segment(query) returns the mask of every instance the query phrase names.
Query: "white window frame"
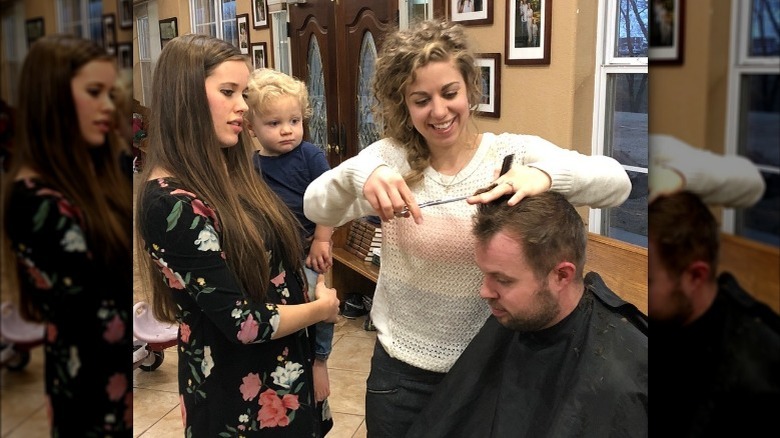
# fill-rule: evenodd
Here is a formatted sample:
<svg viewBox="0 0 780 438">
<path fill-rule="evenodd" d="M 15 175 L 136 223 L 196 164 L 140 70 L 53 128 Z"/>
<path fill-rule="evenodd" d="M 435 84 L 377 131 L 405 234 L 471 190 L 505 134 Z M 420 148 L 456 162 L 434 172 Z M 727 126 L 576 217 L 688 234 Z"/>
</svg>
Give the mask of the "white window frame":
<svg viewBox="0 0 780 438">
<path fill-rule="evenodd" d="M 592 155 L 605 155 L 604 147 L 606 132 L 607 113 L 608 75 L 613 74 L 648 74 L 648 57 L 614 57 L 615 50 L 616 32 L 615 20 L 619 0 L 599 0 L 599 6 L 597 30 L 596 61 L 594 112 L 592 135 Z M 605 209 L 589 208 L 589 231 L 598 234 L 603 234 L 607 231 L 602 229 L 602 220 L 606 213 Z M 648 173 L 648 168 L 623 165 L 625 170 L 641 173 Z"/>
<path fill-rule="evenodd" d="M 271 23 L 272 35 L 276 37 L 272 39 L 273 49 L 274 69 L 292 76 L 292 67 L 291 63 L 292 57 L 290 39 L 287 29 L 289 28 L 289 14 L 286 8 L 273 12 L 269 12 Z"/>
<path fill-rule="evenodd" d="M 399 28 L 404 29 L 408 28 L 410 23 L 409 10 L 410 4 L 425 4 L 425 19 L 429 19 L 433 17 L 433 6 L 434 0 L 399 0 L 398 10 L 399 12 Z"/>
<path fill-rule="evenodd" d="M 197 26 L 206 24 L 210 22 L 197 23 L 196 5 L 205 2 L 211 6 L 215 19 L 215 33 L 214 37 L 224 40 L 225 37 L 223 33 L 223 23 L 226 21 L 222 15 L 221 0 L 189 0 L 190 14 L 191 33 L 198 34 Z M 236 14 L 238 14 L 238 0 L 236 0 Z M 235 22 L 235 16 L 231 19 Z M 233 41 L 231 42 L 235 44 L 237 42 Z"/>
<path fill-rule="evenodd" d="M 82 31 L 81 35 L 74 35 L 76 36 L 97 41 L 102 45 L 102 35 L 98 38 L 94 38 L 90 33 L 91 25 L 91 21 L 97 21 L 102 28 L 102 14 L 98 17 L 90 18 L 88 4 L 89 6 L 89 0 L 79 0 L 80 18 L 78 22 L 82 23 Z M 62 0 L 58 0 L 55 4 L 57 23 L 57 32 L 64 32 L 65 27 L 63 7 L 62 6 Z"/>
<path fill-rule="evenodd" d="M 780 57 L 749 57 L 749 47 L 752 6 L 753 1 L 736 1 L 732 2 L 730 42 L 732 48 L 729 52 L 728 99 L 725 132 L 725 155 L 739 155 L 739 127 L 740 115 L 739 106 L 742 97 L 740 84 L 743 75 L 756 74 L 780 74 Z M 739 232 L 736 228 L 737 210 L 730 208 L 723 209 L 721 231 L 731 234 L 735 234 Z M 780 167 L 769 166 L 756 164 L 760 171 L 768 173 L 780 173 Z"/>
</svg>

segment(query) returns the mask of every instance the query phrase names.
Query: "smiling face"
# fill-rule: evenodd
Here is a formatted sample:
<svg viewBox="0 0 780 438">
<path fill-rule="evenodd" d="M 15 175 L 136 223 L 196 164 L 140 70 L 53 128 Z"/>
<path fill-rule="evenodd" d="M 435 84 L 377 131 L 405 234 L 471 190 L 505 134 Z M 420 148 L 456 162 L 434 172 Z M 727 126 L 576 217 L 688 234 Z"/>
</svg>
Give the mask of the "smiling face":
<svg viewBox="0 0 780 438">
<path fill-rule="evenodd" d="M 562 309 L 550 288 L 548 279 L 539 280 L 529 265 L 517 239 L 502 231 L 497 233 L 485 244 L 478 243 L 475 255 L 476 264 L 485 276 L 479 294 L 489 305 L 492 313 L 502 325 L 513 330 L 524 332 L 535 331 L 551 326 L 556 320 Z"/>
<path fill-rule="evenodd" d="M 232 147 L 238 143 L 240 134 L 243 129 L 243 114 L 248 108 L 245 100 L 249 75 L 249 69 L 244 61 L 235 60 L 224 62 L 215 68 L 205 81 L 206 92 L 216 135 L 222 147 Z"/>
<path fill-rule="evenodd" d="M 416 80 L 409 85 L 406 90 L 405 100 L 413 126 L 425 139 L 430 149 L 446 149 L 458 144 L 459 137 L 465 128 L 470 116 L 467 88 L 463 76 L 452 61 L 441 61 L 430 63 L 415 70 Z"/>
<path fill-rule="evenodd" d="M 105 142 L 107 133 L 112 129 L 112 117 L 116 108 L 112 98 L 117 75 L 116 69 L 112 61 L 96 60 L 84 64 L 77 72 L 71 81 L 71 89 L 79 124 L 80 132 L 87 143 L 92 146 L 102 146 Z"/>
<path fill-rule="evenodd" d="M 252 129 L 263 148 L 262 154 L 268 156 L 277 156 L 289 152 L 294 149 L 301 143 L 303 136 L 303 116 L 299 98 L 288 95 L 278 97 L 267 103 L 261 111 L 255 111 L 250 120 Z"/>
</svg>

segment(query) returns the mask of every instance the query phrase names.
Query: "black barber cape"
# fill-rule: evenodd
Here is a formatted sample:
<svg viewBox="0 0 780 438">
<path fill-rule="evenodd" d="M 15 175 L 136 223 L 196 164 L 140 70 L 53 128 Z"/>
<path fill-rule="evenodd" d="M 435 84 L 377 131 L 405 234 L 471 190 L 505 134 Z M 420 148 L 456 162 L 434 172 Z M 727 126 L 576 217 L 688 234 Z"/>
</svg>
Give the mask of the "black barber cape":
<svg viewBox="0 0 780 438">
<path fill-rule="evenodd" d="M 654 321 L 650 321 L 652 351 L 651 364 L 653 401 L 650 406 L 650 433 L 655 436 L 709 437 L 713 436 L 770 437 L 778 436 L 777 419 L 780 414 L 780 316 L 766 305 L 758 301 L 741 288 L 736 279 L 730 273 L 722 273 L 718 278 L 718 293 L 711 307 L 697 320 L 683 327 L 667 327 Z"/>
<path fill-rule="evenodd" d="M 592 272 L 585 276 L 585 291 L 577 308 L 557 325 L 537 332 L 521 333 L 505 328 L 491 315 L 437 388 L 428 405 L 410 429 L 407 438 L 503 437 L 647 437 L 648 340 L 646 319 L 634 306 L 625 302 L 608 289 L 598 274 Z"/>
</svg>

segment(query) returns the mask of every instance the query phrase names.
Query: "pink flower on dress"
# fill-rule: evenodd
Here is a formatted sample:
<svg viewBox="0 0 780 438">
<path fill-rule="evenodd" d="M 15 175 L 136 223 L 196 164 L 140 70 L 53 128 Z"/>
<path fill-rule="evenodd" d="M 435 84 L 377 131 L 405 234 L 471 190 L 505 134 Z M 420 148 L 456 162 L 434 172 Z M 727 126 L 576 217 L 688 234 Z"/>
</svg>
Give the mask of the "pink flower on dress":
<svg viewBox="0 0 780 438">
<path fill-rule="evenodd" d="M 110 344 L 116 343 L 122 340 L 124 336 L 125 332 L 125 324 L 118 315 L 114 315 L 114 316 L 109 322 L 103 335 L 104 339 Z"/>
<path fill-rule="evenodd" d="M 238 340 L 245 344 L 251 343 L 257 338 L 259 327 L 258 323 L 254 319 L 252 314 L 249 314 L 246 320 L 240 324 L 240 330 L 237 335 Z"/>
<path fill-rule="evenodd" d="M 167 266 L 167 264 L 160 259 L 156 259 L 155 262 L 160 268 L 165 277 L 167 278 L 169 287 L 176 289 L 184 289 L 183 280 L 180 275 L 176 273 Z"/>
<path fill-rule="evenodd" d="M 282 271 L 279 275 L 272 279 L 271 280 L 272 284 L 277 287 L 284 283 L 286 275 L 286 271 Z"/>
<path fill-rule="evenodd" d="M 209 207 L 199 199 L 194 199 L 191 204 L 194 212 L 199 215 L 205 217 L 210 218 L 214 225 L 214 229 L 219 232 L 219 221 L 213 209 Z"/>
<path fill-rule="evenodd" d="M 55 324 L 51 323 L 47 323 L 46 325 L 46 329 L 47 339 L 50 343 L 52 343 L 57 339 L 58 331 L 57 327 Z"/>
<path fill-rule="evenodd" d="M 133 395 L 132 390 L 125 395 L 125 402 L 124 421 L 127 427 L 132 427 L 133 419 Z"/>
<path fill-rule="evenodd" d="M 172 191 L 171 190 L 171 195 L 175 195 L 182 194 L 186 195 L 192 198 L 197 198 L 197 197 L 194 193 L 181 189 L 176 189 Z"/>
<path fill-rule="evenodd" d="M 240 391 L 244 400 L 249 401 L 255 398 L 258 394 L 262 386 L 262 383 L 257 373 L 250 373 L 242 379 L 243 382 L 240 386 Z"/>
<path fill-rule="evenodd" d="M 184 400 L 183 395 L 180 394 L 180 407 L 182 419 L 182 425 L 185 429 L 186 428 L 187 422 L 187 414 Z"/>
<path fill-rule="evenodd" d="M 297 410 L 299 406 L 298 396 L 287 394 L 281 400 L 273 389 L 268 389 L 260 395 L 259 403 L 262 407 L 258 413 L 257 419 L 260 423 L 260 428 L 273 427 L 284 427 L 289 425 L 289 419 L 287 416 L 287 409 Z"/>
<path fill-rule="evenodd" d="M 27 264 L 28 268 L 28 275 L 34 280 L 34 284 L 36 288 L 43 290 L 48 290 L 52 288 L 52 284 L 49 278 L 42 272 L 30 263 L 31 264 Z"/>
<path fill-rule="evenodd" d="M 127 390 L 128 384 L 127 379 L 125 375 L 121 373 L 116 373 L 109 378 L 108 384 L 106 387 L 106 391 L 110 401 L 119 401 L 125 394 Z"/>
<path fill-rule="evenodd" d="M 185 343 L 189 343 L 189 339 L 191 334 L 191 329 L 189 325 L 185 323 L 182 322 L 180 325 L 180 336 L 181 340 Z"/>
</svg>

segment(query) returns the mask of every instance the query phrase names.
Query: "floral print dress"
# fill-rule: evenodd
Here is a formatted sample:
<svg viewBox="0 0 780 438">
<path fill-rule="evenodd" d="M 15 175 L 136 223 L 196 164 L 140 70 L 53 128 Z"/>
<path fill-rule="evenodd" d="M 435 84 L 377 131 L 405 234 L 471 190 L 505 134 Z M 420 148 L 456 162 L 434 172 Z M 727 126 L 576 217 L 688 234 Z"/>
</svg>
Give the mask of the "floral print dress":
<svg viewBox="0 0 780 438">
<path fill-rule="evenodd" d="M 239 437 L 260 436 L 321 437 L 318 415 L 314 400 L 311 370 L 314 350 L 313 335 L 306 329 L 275 340 L 270 340 L 280 322 L 276 304 L 300 304 L 307 300 L 300 278 L 281 264 L 280 259 L 269 251 L 272 268 L 266 303 L 256 303 L 248 300 L 227 264 L 220 244 L 222 232 L 220 220 L 210 206 L 171 177 L 151 181 L 146 187 L 142 202 L 141 234 L 147 250 L 167 282 L 179 310 L 178 366 L 179 388 L 186 437 Z"/>
<path fill-rule="evenodd" d="M 38 180 L 29 178 L 15 182 L 9 200 L 6 229 L 18 262 L 20 292 L 41 312 L 46 326 L 44 343 L 45 390 L 52 437 L 130 437 L 132 433 L 132 334 L 129 320 L 132 306 L 132 283 L 131 254 L 127 253 L 127 261 L 107 265 L 99 254 L 93 253 L 85 233 L 85 223 L 80 209 L 53 188 Z"/>
</svg>

